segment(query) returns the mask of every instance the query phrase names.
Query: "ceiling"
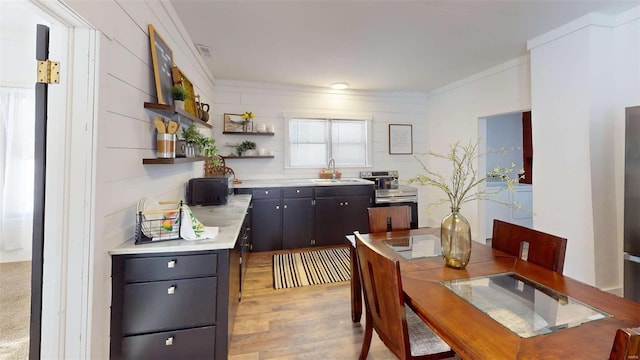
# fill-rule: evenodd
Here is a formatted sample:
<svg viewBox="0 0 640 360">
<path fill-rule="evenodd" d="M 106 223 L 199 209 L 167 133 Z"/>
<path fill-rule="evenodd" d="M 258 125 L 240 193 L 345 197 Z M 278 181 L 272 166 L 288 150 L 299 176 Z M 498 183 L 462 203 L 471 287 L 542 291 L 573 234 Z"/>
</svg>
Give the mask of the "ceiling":
<svg viewBox="0 0 640 360">
<path fill-rule="evenodd" d="M 434 0 L 412 1 L 372 0 L 368 1 L 346 0 L 340 1 L 318 0 L 279 1 L 265 0 L 171 0 L 172 4 L 195 44 L 206 45 L 212 55 L 204 58 L 215 79 L 238 80 L 325 87 L 335 82 L 348 82 L 351 89 L 391 91 L 429 91 L 527 53 L 526 41 L 592 12 L 615 14 L 639 5 L 640 1 L 526 0 Z"/>
</svg>

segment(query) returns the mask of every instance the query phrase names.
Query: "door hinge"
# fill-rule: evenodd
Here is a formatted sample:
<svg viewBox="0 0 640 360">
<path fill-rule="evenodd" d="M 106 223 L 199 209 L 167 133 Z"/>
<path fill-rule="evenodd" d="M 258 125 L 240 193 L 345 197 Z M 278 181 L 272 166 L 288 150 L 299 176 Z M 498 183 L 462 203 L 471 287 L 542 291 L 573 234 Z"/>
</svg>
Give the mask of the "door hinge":
<svg viewBox="0 0 640 360">
<path fill-rule="evenodd" d="M 60 63 L 48 60 L 43 61 L 38 61 L 37 80 L 38 83 L 56 84 L 60 83 Z"/>
</svg>

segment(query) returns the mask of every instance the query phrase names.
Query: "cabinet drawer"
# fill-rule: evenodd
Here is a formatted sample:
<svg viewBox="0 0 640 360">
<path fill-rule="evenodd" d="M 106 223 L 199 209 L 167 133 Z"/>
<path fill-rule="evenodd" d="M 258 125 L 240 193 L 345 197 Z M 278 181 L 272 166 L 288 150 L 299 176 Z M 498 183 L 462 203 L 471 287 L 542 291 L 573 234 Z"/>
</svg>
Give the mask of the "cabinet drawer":
<svg viewBox="0 0 640 360">
<path fill-rule="evenodd" d="M 264 188 L 260 189 L 255 189 L 253 190 L 252 199 L 279 199 L 281 195 L 282 191 L 281 188 Z"/>
<path fill-rule="evenodd" d="M 123 335 L 129 335 L 183 328 L 198 327 L 215 324 L 216 320 L 217 278 L 213 277 L 202 278 L 127 284 L 124 288 L 124 293 L 122 325 Z"/>
<path fill-rule="evenodd" d="M 345 185 L 341 186 L 323 186 L 315 188 L 315 198 L 324 197 L 348 196 L 365 195 L 374 195 L 374 190 L 373 185 Z"/>
<path fill-rule="evenodd" d="M 211 276 L 217 274 L 217 254 L 213 253 L 212 254 L 196 255 L 160 256 L 156 257 L 134 258 L 127 258 L 124 262 L 125 283 L 135 282 L 162 280 L 179 278 Z"/>
<path fill-rule="evenodd" d="M 215 326 L 209 326 L 200 328 L 150 334 L 131 336 L 123 338 L 121 347 L 122 359 L 213 359 L 215 354 Z"/>
<path fill-rule="evenodd" d="M 313 188 L 311 187 L 302 187 L 298 188 L 284 188 L 283 191 L 283 196 L 285 199 L 288 198 L 309 198 L 313 197 Z"/>
</svg>

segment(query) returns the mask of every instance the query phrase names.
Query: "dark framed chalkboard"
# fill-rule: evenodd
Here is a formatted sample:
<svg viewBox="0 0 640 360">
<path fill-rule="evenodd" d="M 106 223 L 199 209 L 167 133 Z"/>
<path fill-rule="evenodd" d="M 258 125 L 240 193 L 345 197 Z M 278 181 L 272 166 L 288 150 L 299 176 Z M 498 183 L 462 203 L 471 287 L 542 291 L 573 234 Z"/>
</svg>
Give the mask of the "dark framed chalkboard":
<svg viewBox="0 0 640 360">
<path fill-rule="evenodd" d="M 173 86 L 172 69 L 173 65 L 172 50 L 156 31 L 152 24 L 149 24 L 148 29 L 149 27 L 150 44 L 155 81 L 158 103 L 162 104 L 173 105 L 173 100 L 171 94 L 171 87 Z"/>
</svg>

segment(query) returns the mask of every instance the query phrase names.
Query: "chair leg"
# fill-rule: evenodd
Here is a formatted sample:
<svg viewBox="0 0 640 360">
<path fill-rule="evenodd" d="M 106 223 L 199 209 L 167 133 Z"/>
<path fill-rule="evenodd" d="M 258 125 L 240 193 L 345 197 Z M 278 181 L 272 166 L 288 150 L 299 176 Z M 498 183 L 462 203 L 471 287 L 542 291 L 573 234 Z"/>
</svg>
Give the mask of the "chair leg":
<svg viewBox="0 0 640 360">
<path fill-rule="evenodd" d="M 365 331 L 363 341 L 360 355 L 359 360 L 366 360 L 370 347 L 372 338 L 373 328 L 372 320 L 370 314 L 367 309 L 365 312 L 366 316 L 365 317 L 366 324 L 365 327 Z"/>
</svg>

